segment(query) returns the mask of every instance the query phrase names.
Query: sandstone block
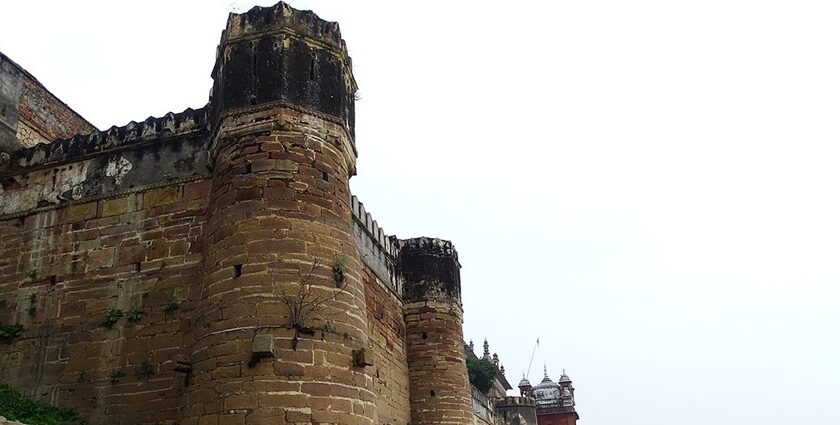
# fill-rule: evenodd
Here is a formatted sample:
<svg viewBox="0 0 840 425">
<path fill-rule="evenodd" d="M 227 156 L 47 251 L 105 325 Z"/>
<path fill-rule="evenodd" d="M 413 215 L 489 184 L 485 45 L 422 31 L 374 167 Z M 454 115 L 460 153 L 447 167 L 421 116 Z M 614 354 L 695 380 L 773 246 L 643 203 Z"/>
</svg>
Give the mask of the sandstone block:
<svg viewBox="0 0 840 425">
<path fill-rule="evenodd" d="M 100 250 L 91 252 L 88 256 L 86 267 L 87 271 L 108 267 L 112 267 L 114 263 L 116 248 L 106 248 Z"/>
<path fill-rule="evenodd" d="M 154 189 L 147 191 L 143 194 L 143 208 L 151 208 L 176 202 L 181 199 L 180 186 L 168 186 L 162 188 Z"/>
<path fill-rule="evenodd" d="M 70 206 L 64 210 L 62 222 L 65 223 L 70 223 L 93 218 L 97 215 L 97 202 L 90 202 L 83 204 Z"/>
<path fill-rule="evenodd" d="M 252 343 L 252 356 L 256 358 L 260 358 L 273 357 L 275 354 L 275 339 L 273 335 L 267 334 L 261 334 L 255 336 Z"/>
<path fill-rule="evenodd" d="M 106 200 L 102 202 L 102 216 L 105 217 L 117 215 L 122 214 L 128 211 L 130 206 L 131 196 L 127 196 L 114 199 Z"/>
</svg>

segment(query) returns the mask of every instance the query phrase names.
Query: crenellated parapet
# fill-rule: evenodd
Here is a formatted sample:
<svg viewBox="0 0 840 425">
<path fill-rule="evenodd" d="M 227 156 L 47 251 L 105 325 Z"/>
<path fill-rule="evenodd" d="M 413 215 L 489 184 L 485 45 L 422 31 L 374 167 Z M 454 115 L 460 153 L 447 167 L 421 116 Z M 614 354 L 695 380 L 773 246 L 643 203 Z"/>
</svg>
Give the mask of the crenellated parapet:
<svg viewBox="0 0 840 425">
<path fill-rule="evenodd" d="M 535 401 L 533 398 L 520 396 L 507 396 L 502 399 L 497 400 L 495 404 L 497 423 L 502 423 L 506 425 L 537 425 L 537 419 Z"/>
<path fill-rule="evenodd" d="M 400 239 L 385 232 L 354 194 L 351 198 L 351 208 L 353 220 L 353 228 L 359 248 L 362 261 L 372 270 L 382 282 L 387 284 L 398 296 L 409 302 L 414 299 L 440 299 L 455 300 L 460 306 L 460 285 L 458 253 L 451 241 L 427 237 Z"/>
<path fill-rule="evenodd" d="M 14 151 L 6 158 L 0 157 L 0 175 L 23 173 L 30 170 L 84 159 L 93 156 L 131 148 L 137 148 L 146 143 L 163 141 L 207 132 L 207 120 L 205 108 L 194 110 L 189 108 L 179 113 L 170 113 L 158 118 L 150 117 L 140 123 L 133 121 L 121 127 L 113 126 L 106 130 L 83 135 L 77 135 L 71 138 L 57 140 L 51 143 L 40 143 L 32 147 Z"/>
<path fill-rule="evenodd" d="M 180 113 L 171 113 L 159 118 L 151 118 L 139 123 L 133 121 L 124 126 L 46 143 L 8 153 L 0 152 L 0 196 L 4 200 L 0 205 L 0 216 L 23 214 L 76 202 L 99 199 L 204 177 L 208 174 L 208 135 L 205 108 L 196 110 L 188 109 Z"/>
<path fill-rule="evenodd" d="M 285 3 L 281 2 L 271 6 L 264 7 L 256 6 L 241 14 L 231 14 L 225 32 L 225 36 L 228 41 L 240 39 L 252 39 L 254 33 L 283 33 L 296 38 L 307 39 L 324 47 L 330 48 L 345 55 L 347 50 L 345 41 L 341 38 L 339 24 L 321 19 L 313 11 L 295 9 Z"/>
<path fill-rule="evenodd" d="M 353 229 L 359 249 L 362 261 L 375 273 L 377 277 L 399 296 L 402 292 L 402 284 L 397 272 L 396 259 L 399 254 L 399 246 L 396 238 L 386 234 L 354 194 L 351 198 L 351 208 L 353 219 Z"/>
<path fill-rule="evenodd" d="M 535 401 L 532 397 L 520 396 L 507 396 L 502 399 L 498 400 L 496 404 L 497 408 L 501 406 L 526 406 L 535 407 Z"/>
</svg>

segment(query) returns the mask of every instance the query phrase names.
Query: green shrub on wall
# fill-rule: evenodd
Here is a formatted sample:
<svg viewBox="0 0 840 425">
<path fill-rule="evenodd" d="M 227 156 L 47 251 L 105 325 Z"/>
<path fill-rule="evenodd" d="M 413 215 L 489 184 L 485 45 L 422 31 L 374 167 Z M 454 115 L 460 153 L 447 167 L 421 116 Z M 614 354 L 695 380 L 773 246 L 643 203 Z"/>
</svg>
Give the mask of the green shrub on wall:
<svg viewBox="0 0 840 425">
<path fill-rule="evenodd" d="M 496 368 L 494 364 L 488 360 L 467 356 L 467 366 L 470 383 L 478 389 L 484 394 L 487 394 L 492 387 L 496 376 Z"/>
<path fill-rule="evenodd" d="M 24 331 L 24 327 L 20 324 L 15 324 L 13 325 L 0 325 L 0 340 L 7 341 L 12 339 L 20 335 Z"/>
<path fill-rule="evenodd" d="M 45 403 L 33 401 L 25 397 L 10 387 L 0 384 L 0 415 L 9 420 L 19 421 L 29 425 L 85 425 L 86 423 L 77 413 L 69 409 L 56 407 Z"/>
</svg>

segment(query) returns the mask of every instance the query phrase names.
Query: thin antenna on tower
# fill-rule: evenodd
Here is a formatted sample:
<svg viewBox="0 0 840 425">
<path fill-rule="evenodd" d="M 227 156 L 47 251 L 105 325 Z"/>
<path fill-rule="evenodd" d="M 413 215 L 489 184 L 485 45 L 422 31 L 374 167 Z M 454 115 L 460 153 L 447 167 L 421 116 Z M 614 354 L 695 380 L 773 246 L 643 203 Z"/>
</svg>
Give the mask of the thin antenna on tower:
<svg viewBox="0 0 840 425">
<path fill-rule="evenodd" d="M 530 371 L 531 367 L 534 357 L 537 347 L 539 347 L 539 338 L 537 338 L 535 347 L 534 348 L 529 362 L 528 371 L 526 375 L 526 376 L 530 376 Z"/>
</svg>

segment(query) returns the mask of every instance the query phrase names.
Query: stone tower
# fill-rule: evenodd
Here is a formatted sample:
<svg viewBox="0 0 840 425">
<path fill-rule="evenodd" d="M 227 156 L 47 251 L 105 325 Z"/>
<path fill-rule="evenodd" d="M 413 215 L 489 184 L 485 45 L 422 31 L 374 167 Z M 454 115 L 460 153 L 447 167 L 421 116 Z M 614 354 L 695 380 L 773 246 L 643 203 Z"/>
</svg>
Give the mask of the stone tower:
<svg viewBox="0 0 840 425">
<path fill-rule="evenodd" d="M 230 15 L 217 52 L 209 110 L 212 185 L 206 230 L 203 286 L 197 311 L 191 360 L 193 365 L 191 390 L 182 423 L 215 423 L 262 423 L 311 422 L 361 425 L 373 423 L 375 413 L 371 379 L 362 362 L 354 361 L 354 352 L 367 346 L 367 320 L 363 288 L 359 278 L 360 260 L 351 228 L 349 178 L 355 174 L 354 117 L 355 84 L 349 58 L 337 24 L 322 20 L 310 11 L 298 11 L 281 2 L 273 7 L 255 7 L 246 13 Z"/>
<path fill-rule="evenodd" d="M 399 268 L 404 280 L 404 299 L 409 380 L 412 425 L 435 424 L 470 424 L 473 420 L 472 405 L 469 392 L 464 390 L 469 387 L 466 369 L 462 327 L 463 313 L 461 302 L 460 269 L 457 253 L 450 242 L 428 238 L 417 238 L 400 241 Z"/>
</svg>

